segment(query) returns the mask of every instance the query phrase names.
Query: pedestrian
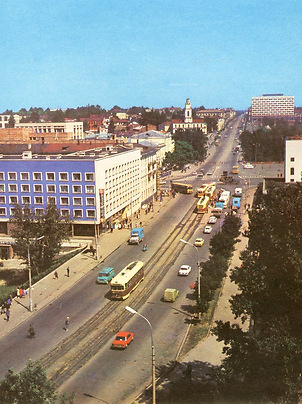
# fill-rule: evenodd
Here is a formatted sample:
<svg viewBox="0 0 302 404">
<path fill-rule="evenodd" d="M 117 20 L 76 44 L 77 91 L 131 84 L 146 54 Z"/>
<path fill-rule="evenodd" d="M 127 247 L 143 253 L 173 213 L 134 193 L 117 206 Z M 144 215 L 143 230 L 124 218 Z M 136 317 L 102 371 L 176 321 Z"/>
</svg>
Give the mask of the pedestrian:
<svg viewBox="0 0 302 404">
<path fill-rule="evenodd" d="M 68 317 L 66 317 L 65 324 L 65 328 L 64 326 L 65 331 L 68 331 L 68 329 L 70 322 L 70 318 Z"/>
<path fill-rule="evenodd" d="M 1 307 L 1 314 L 5 314 L 6 310 L 5 303 L 3 303 Z"/>
<path fill-rule="evenodd" d="M 54 278 L 57 279 L 58 279 L 58 274 L 57 269 L 54 273 Z"/>
<path fill-rule="evenodd" d="M 17 288 L 16 293 L 17 297 L 20 298 L 20 290 L 21 289 Z"/>
<path fill-rule="evenodd" d="M 69 267 L 68 266 L 66 270 L 67 276 L 68 277 L 69 277 L 70 271 Z"/>
<path fill-rule="evenodd" d="M 113 224 L 111 224 L 111 233 L 112 233 L 114 228 Z"/>
<path fill-rule="evenodd" d="M 10 317 L 10 312 L 9 308 L 7 308 L 6 313 L 6 317 L 7 323 L 9 321 Z"/>
</svg>

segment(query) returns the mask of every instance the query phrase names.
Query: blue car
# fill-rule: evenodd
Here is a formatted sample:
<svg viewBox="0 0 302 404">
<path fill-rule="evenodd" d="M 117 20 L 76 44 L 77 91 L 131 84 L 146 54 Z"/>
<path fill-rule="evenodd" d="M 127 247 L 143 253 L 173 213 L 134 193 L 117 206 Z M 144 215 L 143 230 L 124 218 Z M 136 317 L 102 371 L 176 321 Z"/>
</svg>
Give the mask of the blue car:
<svg viewBox="0 0 302 404">
<path fill-rule="evenodd" d="M 98 276 L 96 280 L 96 283 L 101 284 L 106 284 L 110 282 L 114 276 L 115 275 L 114 268 L 112 267 L 106 267 L 99 271 Z"/>
</svg>

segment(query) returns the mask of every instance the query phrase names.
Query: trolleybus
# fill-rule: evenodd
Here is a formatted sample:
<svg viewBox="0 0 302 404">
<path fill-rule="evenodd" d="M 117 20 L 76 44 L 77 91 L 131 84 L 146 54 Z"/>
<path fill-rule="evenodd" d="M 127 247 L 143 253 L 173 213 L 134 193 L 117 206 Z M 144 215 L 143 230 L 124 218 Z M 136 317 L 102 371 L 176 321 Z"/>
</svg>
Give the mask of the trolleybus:
<svg viewBox="0 0 302 404">
<path fill-rule="evenodd" d="M 210 202 L 210 198 L 207 196 L 203 196 L 205 197 L 200 198 L 197 203 L 197 213 L 205 213 L 207 210 L 208 206 Z"/>
<path fill-rule="evenodd" d="M 111 297 L 114 299 L 118 299 L 125 300 L 130 294 L 139 284 L 144 278 L 144 263 L 141 261 L 135 261 L 130 263 L 119 273 L 111 280 Z"/>
</svg>

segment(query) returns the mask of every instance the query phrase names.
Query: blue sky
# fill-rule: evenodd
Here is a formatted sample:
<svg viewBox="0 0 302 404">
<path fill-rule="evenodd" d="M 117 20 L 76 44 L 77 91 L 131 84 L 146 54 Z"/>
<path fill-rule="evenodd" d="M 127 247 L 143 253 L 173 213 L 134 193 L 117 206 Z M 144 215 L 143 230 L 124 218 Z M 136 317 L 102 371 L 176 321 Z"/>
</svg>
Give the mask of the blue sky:
<svg viewBox="0 0 302 404">
<path fill-rule="evenodd" d="M 193 107 L 203 105 L 207 108 L 231 107 L 244 110 L 250 106 L 252 96 L 258 96 L 264 93 L 281 93 L 295 96 L 295 106 L 302 106 L 302 2 L 290 0 L 222 0 L 218 1 L 196 0 L 108 0 L 2 0 L 0 18 L 1 41 L 0 46 L 0 112 L 10 109 L 16 112 L 23 107 L 63 108 L 97 104 L 108 110 L 115 105 L 122 107 L 141 106 L 158 108 L 172 106 L 184 106 L 186 98 L 190 98 Z"/>
</svg>

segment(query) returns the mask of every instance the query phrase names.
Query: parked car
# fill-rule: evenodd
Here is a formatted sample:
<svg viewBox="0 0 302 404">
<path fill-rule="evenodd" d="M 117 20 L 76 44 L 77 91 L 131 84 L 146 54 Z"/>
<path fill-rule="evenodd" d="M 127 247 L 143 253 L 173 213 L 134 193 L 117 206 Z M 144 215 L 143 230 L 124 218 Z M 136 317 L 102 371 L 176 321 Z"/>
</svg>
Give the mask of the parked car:
<svg viewBox="0 0 302 404">
<path fill-rule="evenodd" d="M 197 171 L 194 171 L 193 173 L 192 171 L 192 175 L 197 175 Z"/>
<path fill-rule="evenodd" d="M 190 267 L 192 266 L 186 265 L 182 265 L 178 272 L 178 275 L 183 276 L 188 276 L 190 273 L 192 268 Z"/>
<path fill-rule="evenodd" d="M 111 348 L 114 349 L 124 349 L 133 341 L 134 337 L 134 333 L 125 331 L 121 331 L 117 333 L 117 334 L 114 341 L 112 343 Z"/>
<path fill-rule="evenodd" d="M 217 220 L 217 217 L 215 216 L 210 216 L 208 220 L 208 224 L 215 224 Z"/>
<path fill-rule="evenodd" d="M 243 168 L 246 169 L 253 169 L 254 167 L 252 164 L 248 163 L 244 165 Z"/>
<path fill-rule="evenodd" d="M 204 243 L 204 239 L 202 238 L 196 238 L 195 242 L 194 243 L 195 246 L 197 247 L 201 247 Z"/>
<path fill-rule="evenodd" d="M 205 234 L 210 234 L 212 231 L 212 227 L 210 226 L 205 226 L 204 231 Z"/>
</svg>

